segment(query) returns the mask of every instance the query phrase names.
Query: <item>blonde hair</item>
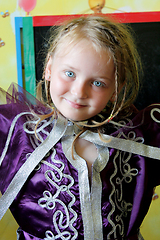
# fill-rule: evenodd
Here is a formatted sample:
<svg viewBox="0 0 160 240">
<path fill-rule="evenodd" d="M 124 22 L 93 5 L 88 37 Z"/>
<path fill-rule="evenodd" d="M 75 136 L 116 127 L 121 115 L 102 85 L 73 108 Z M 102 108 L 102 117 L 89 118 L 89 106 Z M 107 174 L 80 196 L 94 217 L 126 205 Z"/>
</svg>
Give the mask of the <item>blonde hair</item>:
<svg viewBox="0 0 160 240">
<path fill-rule="evenodd" d="M 62 44 L 75 43 L 83 39 L 89 40 L 98 52 L 104 49 L 108 49 L 111 53 L 114 61 L 115 67 L 116 100 L 113 105 L 110 101 L 104 110 L 100 114 L 103 120 L 99 125 L 101 125 L 105 123 L 117 115 L 125 117 L 132 113 L 132 109 L 131 106 L 137 95 L 139 87 L 139 70 L 141 66 L 140 58 L 136 49 L 136 47 L 132 37 L 130 28 L 127 26 L 108 19 L 102 16 L 89 15 L 91 16 L 83 16 L 69 21 L 60 26 L 57 31 L 54 31 L 49 40 L 49 47 L 47 55 L 44 66 L 43 80 L 38 84 L 37 91 L 37 95 L 42 101 L 46 102 L 49 106 L 53 105 L 50 95 L 50 82 L 44 79 L 46 66 L 50 57 L 53 57 L 58 50 Z M 90 121 L 91 125 L 98 126 L 97 120 L 93 117 Z M 42 91 L 42 82 L 46 83 L 45 84 L 45 98 L 43 98 Z"/>
</svg>

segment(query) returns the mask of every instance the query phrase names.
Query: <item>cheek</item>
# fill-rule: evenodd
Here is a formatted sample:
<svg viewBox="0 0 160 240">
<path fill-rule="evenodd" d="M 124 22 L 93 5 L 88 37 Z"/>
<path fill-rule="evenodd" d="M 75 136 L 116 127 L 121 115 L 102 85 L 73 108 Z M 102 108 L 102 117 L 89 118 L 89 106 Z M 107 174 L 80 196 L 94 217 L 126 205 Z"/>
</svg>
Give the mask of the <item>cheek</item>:
<svg viewBox="0 0 160 240">
<path fill-rule="evenodd" d="M 106 94 L 101 94 L 98 96 L 97 94 L 96 99 L 94 96 L 93 101 L 95 102 L 95 106 L 99 107 L 100 108 L 105 108 L 110 99 L 112 95 L 108 93 L 104 93 Z"/>
<path fill-rule="evenodd" d="M 65 84 L 58 80 L 54 81 L 55 80 L 51 80 L 51 87 L 50 88 L 52 96 L 55 95 L 60 95 L 64 94 L 67 90 L 67 84 Z"/>
</svg>

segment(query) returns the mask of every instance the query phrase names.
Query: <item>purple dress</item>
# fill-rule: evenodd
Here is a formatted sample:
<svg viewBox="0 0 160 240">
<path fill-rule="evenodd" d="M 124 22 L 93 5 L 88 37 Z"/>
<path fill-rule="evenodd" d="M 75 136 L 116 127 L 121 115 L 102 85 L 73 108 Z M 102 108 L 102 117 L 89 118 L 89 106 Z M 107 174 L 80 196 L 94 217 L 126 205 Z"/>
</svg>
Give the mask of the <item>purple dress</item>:
<svg viewBox="0 0 160 240">
<path fill-rule="evenodd" d="M 160 142 L 160 105 L 153 105 L 138 113 L 131 120 L 126 119 L 113 129 L 103 134 L 104 142 L 101 141 L 98 134 L 87 130 L 81 137 L 95 144 L 98 152 L 98 156 L 92 167 L 91 183 L 89 183 L 88 170 L 85 160 L 81 158 L 74 152 L 75 160 L 72 159 L 72 143 L 78 130 L 75 125 L 65 119 L 61 115 L 61 121 L 57 124 L 51 117 L 41 122 L 36 129 L 37 138 L 34 131 L 38 119 L 37 114 L 45 114 L 49 113 L 50 109 L 44 106 L 27 93 L 20 89 L 18 93 L 13 85 L 11 89 L 13 97 L 8 94 L 6 95 L 7 103 L 0 105 L 0 164 L 0 189 L 3 195 L 7 190 L 10 197 L 15 196 L 10 207 L 11 212 L 19 225 L 18 234 L 18 240 L 53 240 L 57 239 L 68 240 L 78 239 L 93 240 L 100 240 L 104 239 L 117 240 L 136 240 L 140 239 L 139 230 L 141 224 L 149 208 L 152 198 L 153 188 L 160 184 L 160 152 L 159 148 Z M 33 163 L 29 163 L 31 155 L 38 163 L 33 171 L 29 170 L 33 167 Z M 14 185 L 8 190 L 10 184 L 15 177 L 18 174 Z M 23 180 L 25 182 L 18 193 L 13 189 L 20 187 Z M 43 141 L 47 146 L 50 144 L 49 152 L 43 145 Z M 3 96 L 4 92 L 1 92 L 1 102 L 4 102 Z M 36 149 L 40 149 L 38 153 L 32 154 Z M 25 165 L 23 172 L 19 170 Z M 49 137 L 52 135 L 53 142 Z M 58 135 L 60 131 L 62 135 Z M 4 208 L 6 203 L 3 203 Z"/>
</svg>

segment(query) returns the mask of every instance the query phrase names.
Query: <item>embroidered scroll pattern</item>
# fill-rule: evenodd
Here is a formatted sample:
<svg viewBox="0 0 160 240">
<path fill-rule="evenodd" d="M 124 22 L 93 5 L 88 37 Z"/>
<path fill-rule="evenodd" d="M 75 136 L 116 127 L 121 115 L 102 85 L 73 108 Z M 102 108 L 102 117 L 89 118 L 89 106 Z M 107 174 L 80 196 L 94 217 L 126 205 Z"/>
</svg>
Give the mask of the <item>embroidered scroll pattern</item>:
<svg viewBox="0 0 160 240">
<path fill-rule="evenodd" d="M 39 119 L 38 120 L 37 117 L 37 116 L 31 112 L 21 112 L 20 114 L 16 115 L 11 124 L 9 131 L 4 149 L 1 156 L 0 157 L 0 166 L 5 156 L 8 149 L 15 126 L 17 122 L 21 117 L 26 115 L 27 121 L 23 124 L 23 128 L 24 130 L 28 135 L 31 143 L 34 149 L 39 145 L 38 139 L 35 137 L 35 133 L 34 129 Z M 41 134 L 42 134 L 47 136 L 50 134 L 44 129 L 51 124 L 53 120 L 51 118 L 48 122 L 47 120 L 42 121 L 42 122 L 41 126 L 37 129 L 37 135 L 39 139 L 43 142 L 43 139 L 41 135 Z M 37 120 L 32 120 L 34 119 L 36 118 Z M 29 155 L 25 157 L 27 158 Z M 40 131 L 41 133 L 40 135 Z M 31 154 L 30 152 L 29 154 Z"/>
<path fill-rule="evenodd" d="M 154 116 L 154 112 L 158 112 L 160 115 L 160 109 L 158 108 L 153 108 L 151 111 L 150 116 L 151 114 L 151 117 L 155 122 L 160 123 L 160 120 L 158 119 Z"/>
<path fill-rule="evenodd" d="M 37 120 L 33 119 L 31 117 L 27 116 L 27 120 L 28 119 L 23 125 L 23 128 L 24 130 L 28 135 L 31 143 L 34 149 L 39 146 L 39 139 L 41 143 L 42 141 L 43 143 L 45 136 L 46 138 L 49 134 L 49 132 L 45 130 L 45 128 L 52 124 L 53 120 L 51 117 L 49 120 L 42 120 L 38 127 L 37 127 L 36 131 L 37 137 L 35 135 L 35 128 L 37 123 L 38 123 L 39 120 L 34 114 L 34 118 L 36 117 Z"/>
<path fill-rule="evenodd" d="M 38 204 L 43 208 L 45 208 L 49 210 L 55 210 L 53 216 L 53 223 L 55 230 L 58 234 L 56 236 L 52 231 L 48 230 L 45 232 L 45 236 L 44 240 L 53 240 L 57 239 L 68 240 L 73 240 L 77 238 L 78 234 L 77 230 L 74 228 L 73 224 L 77 218 L 77 214 L 73 209 L 72 207 L 76 200 L 74 195 L 71 193 L 70 188 L 73 186 L 74 182 L 74 178 L 69 175 L 64 173 L 63 171 L 65 166 L 64 163 L 59 160 L 55 160 L 54 157 L 56 153 L 56 151 L 54 148 L 54 152 L 51 157 L 53 163 L 55 163 L 58 165 L 55 165 L 44 160 L 43 159 L 41 163 L 45 164 L 51 167 L 52 169 L 53 170 L 48 170 L 45 172 L 45 176 L 48 181 L 53 185 L 56 190 L 56 191 L 52 196 L 51 192 L 47 190 L 43 192 L 43 197 L 39 198 Z M 69 200 L 70 197 L 71 201 L 67 203 L 67 206 L 60 198 L 61 193 L 66 195 Z M 60 184 L 64 178 L 67 179 L 68 185 Z M 66 229 L 69 228 L 69 231 Z M 72 234 L 71 236 L 71 232 L 72 230 Z"/>
<path fill-rule="evenodd" d="M 131 159 L 132 153 L 128 153 L 118 150 L 117 150 L 113 160 L 114 167 L 114 171 L 110 178 L 110 182 L 112 186 L 112 191 L 109 197 L 109 198 L 112 208 L 109 214 L 108 215 L 108 220 L 112 227 L 112 231 L 107 235 L 107 239 L 118 239 L 119 236 L 123 237 L 125 232 L 124 227 L 124 220 L 123 222 L 124 217 L 127 217 L 128 213 L 131 212 L 132 208 L 132 203 L 125 201 L 123 194 L 123 188 L 124 184 L 128 184 L 132 182 L 134 176 L 135 177 L 138 173 L 138 169 L 134 168 L 131 167 L 129 160 Z M 145 140 L 141 137 L 136 137 L 136 135 L 134 131 L 130 131 L 127 136 L 122 132 L 121 131 L 117 137 L 119 137 L 123 136 L 125 139 L 143 143 L 144 141 Z M 118 214 L 114 217 L 113 218 L 113 214 L 117 208 L 117 210 Z M 118 172 L 118 177 L 117 175 Z"/>
</svg>

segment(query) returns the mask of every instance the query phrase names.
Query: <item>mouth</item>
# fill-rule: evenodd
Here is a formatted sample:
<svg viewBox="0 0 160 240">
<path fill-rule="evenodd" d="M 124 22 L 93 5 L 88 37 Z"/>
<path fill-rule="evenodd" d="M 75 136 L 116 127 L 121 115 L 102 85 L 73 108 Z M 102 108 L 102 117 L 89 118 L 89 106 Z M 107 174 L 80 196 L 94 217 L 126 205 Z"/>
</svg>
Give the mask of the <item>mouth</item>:
<svg viewBox="0 0 160 240">
<path fill-rule="evenodd" d="M 83 108 L 88 106 L 86 105 L 78 104 L 78 103 L 70 101 L 71 100 L 65 99 L 66 102 L 72 107 L 76 109 L 78 109 Z"/>
</svg>

